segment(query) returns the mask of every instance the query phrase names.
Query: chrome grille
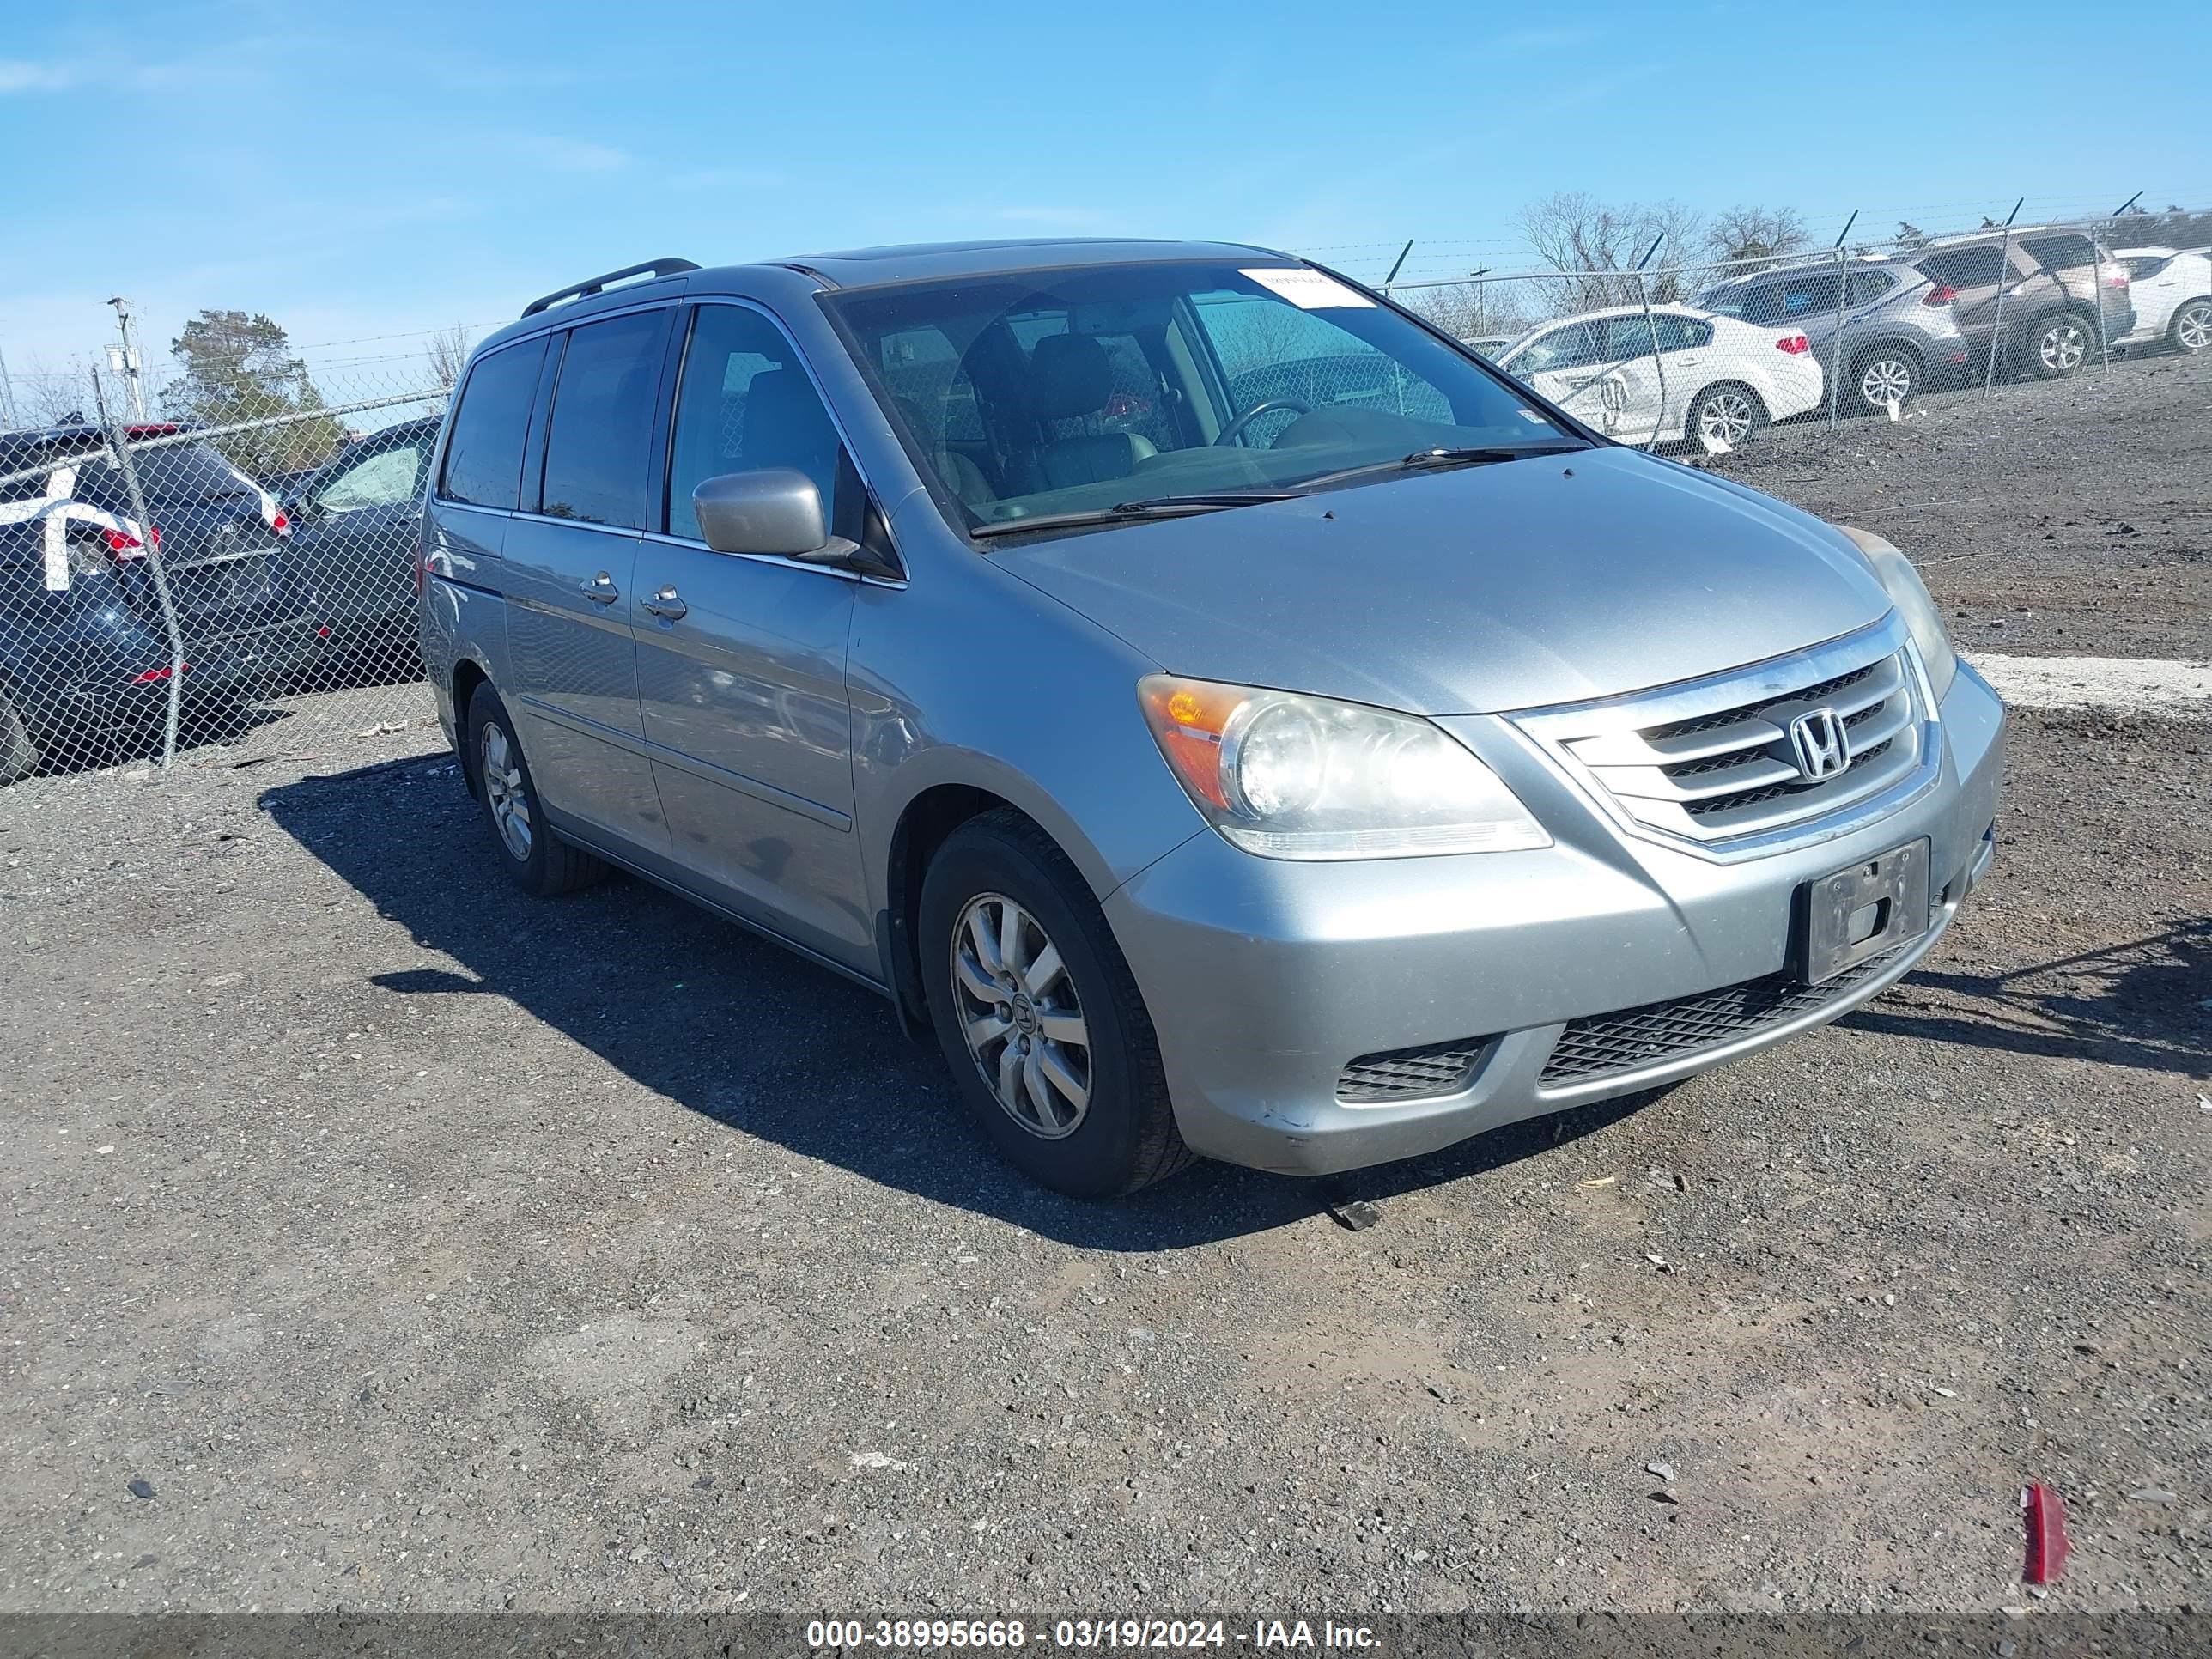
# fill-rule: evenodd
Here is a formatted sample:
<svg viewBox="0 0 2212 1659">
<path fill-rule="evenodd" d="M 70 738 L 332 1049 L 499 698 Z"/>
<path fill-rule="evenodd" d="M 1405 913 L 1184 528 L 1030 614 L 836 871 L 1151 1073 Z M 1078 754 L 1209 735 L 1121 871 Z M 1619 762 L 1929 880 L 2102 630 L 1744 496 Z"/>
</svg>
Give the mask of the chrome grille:
<svg viewBox="0 0 2212 1659">
<path fill-rule="evenodd" d="M 1475 1067 L 1496 1039 L 1477 1037 L 1363 1055 L 1352 1060 L 1342 1070 L 1337 1089 L 1338 1099 L 1352 1103 L 1372 1103 L 1445 1096 L 1464 1089 Z"/>
<path fill-rule="evenodd" d="M 1819 985 L 1806 985 L 1788 973 L 1778 973 L 1709 992 L 1569 1022 L 1540 1074 L 1539 1086 L 1574 1083 L 1690 1055 L 1782 1024 L 1843 999 L 1889 967 L 1918 944 L 1917 940 L 1868 960 Z"/>
<path fill-rule="evenodd" d="M 1931 778 L 1937 755 L 1931 721 L 1901 622 L 1893 620 L 1843 640 L 1735 672 L 1613 702 L 1540 711 L 1516 717 L 1516 723 L 1585 779 L 1633 823 L 1670 837 L 1720 848 L 1772 837 Z M 1850 748 L 1846 767 L 1825 779 L 1807 778 L 1793 752 L 1789 727 L 1799 715 L 1825 709 L 1837 717 Z"/>
</svg>

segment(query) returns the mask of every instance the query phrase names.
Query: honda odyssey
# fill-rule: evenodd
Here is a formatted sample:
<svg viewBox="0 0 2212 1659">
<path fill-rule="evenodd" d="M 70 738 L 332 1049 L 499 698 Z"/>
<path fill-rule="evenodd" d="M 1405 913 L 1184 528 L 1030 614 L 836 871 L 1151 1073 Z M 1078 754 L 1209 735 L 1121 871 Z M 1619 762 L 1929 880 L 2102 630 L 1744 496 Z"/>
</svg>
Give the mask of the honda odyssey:
<svg viewBox="0 0 2212 1659">
<path fill-rule="evenodd" d="M 884 994 L 909 1032 L 934 1034 L 963 1097 L 1000 1152 L 1037 1182 L 1079 1195 L 1125 1194 L 1202 1154 L 1282 1172 L 1334 1172 L 1428 1152 L 1516 1120 L 1663 1085 L 1832 1020 L 1905 973 L 1932 948 L 1992 859 L 2003 716 L 1899 549 L 1705 473 L 1614 443 L 1377 294 L 1285 254 L 1228 244 L 1055 241 L 874 249 L 709 270 L 665 258 L 548 295 L 473 354 L 431 462 L 417 573 L 425 662 L 498 858 L 526 891 L 554 895 L 618 866 L 662 884 Z"/>
</svg>

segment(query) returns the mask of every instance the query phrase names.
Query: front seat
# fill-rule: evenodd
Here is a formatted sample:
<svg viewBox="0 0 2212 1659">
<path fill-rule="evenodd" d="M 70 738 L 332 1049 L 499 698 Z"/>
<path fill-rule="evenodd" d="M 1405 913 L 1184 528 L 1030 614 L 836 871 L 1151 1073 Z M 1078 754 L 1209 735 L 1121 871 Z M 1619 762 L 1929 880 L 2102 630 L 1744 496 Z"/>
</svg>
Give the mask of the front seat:
<svg viewBox="0 0 2212 1659">
<path fill-rule="evenodd" d="M 1103 344 L 1093 336 L 1063 334 L 1040 338 L 1033 349 L 1029 368 L 1029 392 L 1031 412 L 1043 422 L 1081 421 L 1100 415 L 1113 392 L 1113 370 Z M 1139 462 L 1157 453 L 1156 447 L 1140 434 L 1117 430 L 1061 436 L 1042 443 L 1035 454 L 1037 490 L 1052 490 L 1130 477 Z"/>
</svg>

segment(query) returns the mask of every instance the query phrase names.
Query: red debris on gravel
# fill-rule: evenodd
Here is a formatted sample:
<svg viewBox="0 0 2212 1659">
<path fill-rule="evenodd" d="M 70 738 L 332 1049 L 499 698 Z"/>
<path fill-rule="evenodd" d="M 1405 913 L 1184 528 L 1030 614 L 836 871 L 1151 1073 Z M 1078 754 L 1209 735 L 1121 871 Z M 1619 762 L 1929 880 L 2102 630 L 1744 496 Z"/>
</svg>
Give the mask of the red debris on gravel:
<svg viewBox="0 0 2212 1659">
<path fill-rule="evenodd" d="M 2041 1586 L 2055 1582 L 2062 1571 L 2069 1553 L 2063 1502 L 2056 1489 L 2034 1482 L 2022 1489 L 2021 1501 L 2026 1524 L 2026 1565 L 2021 1579 L 2025 1584 Z"/>
</svg>

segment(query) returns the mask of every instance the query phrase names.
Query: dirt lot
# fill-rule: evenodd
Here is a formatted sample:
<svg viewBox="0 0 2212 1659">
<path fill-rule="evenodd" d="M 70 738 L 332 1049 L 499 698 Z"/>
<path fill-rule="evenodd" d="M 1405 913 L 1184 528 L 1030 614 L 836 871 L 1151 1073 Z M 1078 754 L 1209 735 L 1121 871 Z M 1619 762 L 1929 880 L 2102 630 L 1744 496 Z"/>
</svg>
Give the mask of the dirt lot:
<svg viewBox="0 0 2212 1659">
<path fill-rule="evenodd" d="M 0 1415 L 0 1608 L 633 1607 L 940 1610 L 2172 1607 L 2202 1601 L 2211 1557 L 2212 831 L 2203 724 L 2021 714 L 1997 870 L 1925 969 L 1840 1026 L 1647 1102 L 1544 1121 L 1356 1181 L 1382 1220 L 1347 1232 L 1320 1188 L 1206 1165 L 1117 1208 L 1044 1198 L 1004 1173 L 957 1117 L 944 1072 L 870 996 L 635 884 L 535 904 L 505 886 L 449 763 L 419 729 L 234 772 L 216 755 L 169 779 L 51 778 L 0 792 L 0 933 L 13 968 L 0 1127 L 7 1408 Z M 1931 402 L 1922 422 L 1855 428 L 1815 472 L 1820 434 L 1778 432 L 1728 470 L 1887 532 L 1923 557 L 1968 647 L 2204 654 L 2212 366 L 2148 363 L 2096 385 Z M 2019 1487 L 2033 1480 L 2065 1494 L 2075 1553 L 2047 1601 L 2022 1590 Z M 2037 398 L 2109 415 L 2094 445 Z"/>
<path fill-rule="evenodd" d="M 1887 536 L 1917 560 L 1965 651 L 2202 658 L 2212 655 L 2212 362 L 2157 354 L 2055 385 L 2032 381 L 1923 398 L 1904 422 L 1848 421 L 1834 436 L 1822 422 L 1777 428 L 1713 466 L 1727 475 L 1838 521 L 1855 522 Z"/>
</svg>

